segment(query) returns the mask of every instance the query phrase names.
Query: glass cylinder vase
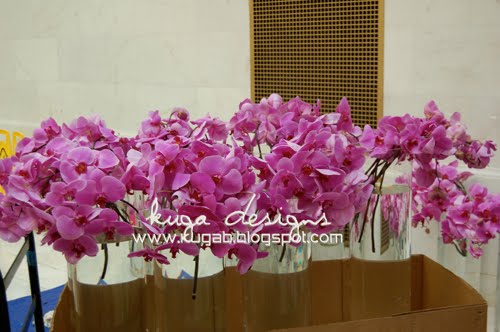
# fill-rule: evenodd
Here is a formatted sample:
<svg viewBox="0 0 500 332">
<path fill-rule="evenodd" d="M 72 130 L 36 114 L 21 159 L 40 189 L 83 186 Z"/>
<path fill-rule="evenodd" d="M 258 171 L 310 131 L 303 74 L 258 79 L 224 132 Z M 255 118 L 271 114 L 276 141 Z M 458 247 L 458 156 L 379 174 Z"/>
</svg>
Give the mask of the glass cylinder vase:
<svg viewBox="0 0 500 332">
<path fill-rule="evenodd" d="M 296 327 L 307 326 L 311 324 L 311 287 L 310 262 L 311 254 L 309 242 L 295 247 L 288 244 L 284 245 L 271 244 L 267 246 L 261 243 L 259 250 L 268 252 L 268 256 L 257 260 L 249 271 L 244 276 L 243 288 L 244 298 L 244 332 L 261 332 Z"/>
<path fill-rule="evenodd" d="M 75 332 L 102 331 L 147 331 L 143 318 L 143 306 L 144 276 L 136 272 L 135 267 L 141 262 L 143 258 L 128 258 L 127 256 L 133 249 L 133 240 L 129 238 L 124 238 L 113 242 L 99 241 L 101 248 L 95 257 L 84 257 L 76 264 L 68 264 L 68 287 L 72 296 L 75 316 L 73 320 Z"/>
<path fill-rule="evenodd" d="M 313 261 L 319 261 L 338 260 L 347 259 L 350 257 L 349 244 L 350 231 L 349 229 L 350 225 L 346 225 L 345 227 L 339 230 L 329 234 L 325 234 L 320 237 L 317 237 L 318 240 L 311 244 L 312 258 Z M 321 241 L 324 239 L 329 241 Z"/>
<path fill-rule="evenodd" d="M 411 162 L 395 162 L 375 184 L 374 190 L 364 210 L 355 216 L 351 225 L 350 249 L 352 258 L 349 265 L 351 277 L 350 289 L 350 319 L 363 319 L 379 317 L 410 311 L 411 307 L 411 272 L 410 249 L 411 207 L 411 187 L 412 171 Z"/>
<path fill-rule="evenodd" d="M 222 332 L 226 331 L 225 312 L 225 292 L 223 266 L 222 259 L 215 257 L 208 248 L 207 250 L 200 250 L 200 254 L 196 257 L 191 256 L 178 252 L 175 259 L 171 259 L 169 251 L 165 250 L 162 254 L 169 258 L 170 264 L 166 265 L 155 263 L 153 272 L 154 278 L 155 314 L 155 332 L 176 332 L 180 331 L 207 332 Z"/>
</svg>

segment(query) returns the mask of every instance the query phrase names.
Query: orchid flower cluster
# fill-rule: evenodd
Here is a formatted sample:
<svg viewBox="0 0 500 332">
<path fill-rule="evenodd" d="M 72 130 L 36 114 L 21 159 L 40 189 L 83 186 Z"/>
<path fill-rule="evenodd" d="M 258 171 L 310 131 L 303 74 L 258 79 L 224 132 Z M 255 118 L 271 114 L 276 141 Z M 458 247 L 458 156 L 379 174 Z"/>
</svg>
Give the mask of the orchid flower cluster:
<svg viewBox="0 0 500 332">
<path fill-rule="evenodd" d="M 413 226 L 420 225 L 427 228 L 428 223 L 433 219 L 441 224 L 441 234 L 444 243 L 453 243 L 459 252 L 464 256 L 467 250 L 475 258 L 482 256 L 482 245 L 486 244 L 500 232 L 500 194 L 488 193 L 488 189 L 477 183 L 471 185 L 467 190 L 463 183 L 473 175 L 469 172 L 458 170 L 458 160 L 445 165 L 438 165 L 436 169 L 437 175 L 436 179 L 430 187 L 421 187 L 414 180 L 412 189 L 414 205 Z"/>
<path fill-rule="evenodd" d="M 60 126 L 51 118 L 45 121 L 34 132 L 32 138 L 25 138 L 18 143 L 15 157 L 0 160 L 1 177 L 0 182 L 6 193 L 0 199 L 0 238 L 13 243 L 32 231 L 45 232 L 42 243 L 52 245 L 55 250 L 62 252 L 70 263 L 75 263 L 85 255 L 95 256 L 99 249 L 95 237 L 100 236 L 107 240 L 112 240 L 117 235 L 127 236 L 133 233 L 133 227 L 122 219 L 117 205 L 125 198 L 128 191 L 137 189 L 134 183 L 128 180 L 127 173 L 128 162 L 126 156 L 129 145 L 128 140 L 119 138 L 99 117 L 85 118 L 81 117 L 68 125 L 64 124 Z"/>
<path fill-rule="evenodd" d="M 383 173 L 393 163 L 408 160 L 417 162 L 419 166 L 414 174 L 416 183 L 427 188 L 433 183 L 437 176 L 434 164 L 451 156 L 466 163 L 469 168 L 483 168 L 487 166 L 496 148 L 495 144 L 489 140 L 483 142 L 472 139 L 466 131 L 466 127 L 460 122 L 460 113 L 454 113 L 448 120 L 434 102 L 429 102 L 424 109 L 424 118 L 413 117 L 407 114 L 403 116 L 385 116 L 379 122 L 377 129 L 372 129 L 369 125 L 365 126 L 360 142 L 364 147 L 370 151 L 370 156 L 376 160 L 369 174 L 374 176 L 375 180 L 380 180 Z"/>
<path fill-rule="evenodd" d="M 97 117 L 86 118 L 80 117 L 69 125 L 60 126 L 52 119 L 45 121 L 34 132 L 33 137 L 22 140 L 17 147 L 16 156 L 0 161 L 0 183 L 7 194 L 0 199 L 0 238 L 13 243 L 32 231 L 44 232 L 43 244 L 53 245 L 54 249 L 63 253 L 69 263 L 76 263 L 85 256 L 95 256 L 99 250 L 98 244 L 112 242 L 122 236 L 126 237 L 138 232 L 160 233 L 164 234 L 181 232 L 185 226 L 160 227 L 147 222 L 146 211 L 140 209 L 148 205 L 143 201 L 136 205 L 138 195 L 149 202 L 155 199 L 162 203 L 161 216 L 165 219 L 183 214 L 194 218 L 204 214 L 208 224 L 194 228 L 195 234 L 212 234 L 231 231 L 224 225 L 222 217 L 234 210 L 240 210 L 252 194 L 256 176 L 250 169 L 247 154 L 235 144 L 231 146 L 225 143 L 227 136 L 226 123 L 209 117 L 189 122 L 189 113 L 183 109 L 175 109 L 168 119 L 162 119 L 157 111 L 142 122 L 138 135 L 133 138 L 119 137 Z M 200 249 L 195 243 L 181 243 L 178 239 L 171 243 L 158 243 L 130 255 L 154 259 L 161 263 L 169 264 L 165 251 L 169 251 L 173 259 L 180 250 L 196 257 Z M 256 251 L 249 245 L 224 246 L 213 244 L 210 248 L 216 256 L 222 257 L 230 251 L 241 258 L 242 264 L 256 260 Z"/>
<path fill-rule="evenodd" d="M 468 245 L 462 240 L 470 239 L 469 250 L 473 256 L 479 256 L 481 252 L 479 246 L 495 236 L 498 230 L 494 224 L 498 217 L 497 213 L 498 199 L 497 195 L 488 195 L 487 190 L 479 185 L 474 185 L 468 194 L 463 183 L 472 173 L 457 171 L 458 161 L 462 161 L 470 168 L 486 168 L 497 147 L 491 140 L 482 141 L 472 139 L 461 122 L 460 113 L 454 113 L 448 120 L 433 101 L 425 106 L 423 119 L 408 115 L 383 117 L 380 121 L 377 129 L 365 126 L 360 142 L 375 160 L 368 170 L 368 174 L 375 185 L 382 187 L 385 175 L 390 166 L 406 160 L 413 162 L 413 173 L 411 185 L 413 194 L 414 224 L 422 223 L 426 220 L 434 219 L 441 223 L 444 243 L 449 243 L 459 239 L 464 247 Z M 448 157 L 456 160 L 448 165 L 440 165 Z M 463 213 L 463 217 L 457 217 L 457 213 Z M 465 205 L 469 210 L 461 210 Z M 473 193 L 480 191 L 482 196 Z M 447 211 L 447 217 L 442 215 Z M 363 220 L 364 224 L 370 220 Z"/>
<path fill-rule="evenodd" d="M 480 245 L 498 233 L 499 198 L 477 184 L 466 191 L 461 183 L 471 174 L 456 171 L 456 163 L 441 166 L 440 162 L 451 156 L 472 168 L 485 168 L 497 147 L 490 141 L 481 142 L 470 138 L 456 113 L 448 120 L 433 102 L 426 105 L 424 119 L 408 116 L 382 117 L 377 130 L 367 126 L 363 129 L 353 124 L 347 99 L 342 99 L 334 113 L 320 115 L 320 102 L 312 106 L 297 97 L 285 102 L 279 95 L 273 94 L 257 103 L 247 99 L 240 103 L 239 109 L 227 123 L 211 116 L 193 120 L 186 109 L 176 108 L 165 118 L 156 110 L 142 121 L 137 135 L 132 138 L 120 137 L 98 117 L 79 118 L 69 124 L 58 125 L 53 119 L 46 120 L 34 132 L 32 138 L 25 138 L 17 145 L 15 157 L 0 160 L 0 183 L 6 194 L 0 197 L 0 238 L 13 243 L 32 231 L 45 232 L 42 242 L 63 253 L 69 263 L 77 263 L 83 256 L 96 256 L 100 244 L 140 232 L 158 236 L 156 241 L 129 255 L 168 264 L 180 252 L 193 256 L 199 265 L 199 250 L 210 250 L 217 257 L 237 257 L 239 272 L 244 273 L 250 269 L 255 260 L 266 256 L 257 243 L 236 241 L 230 242 L 186 242 L 177 237 L 172 241 L 162 241 L 160 235 L 181 235 L 189 227 L 194 238 L 241 232 L 256 234 L 282 234 L 291 232 L 295 224 L 270 223 L 254 225 L 238 222 L 227 223 L 226 217 L 235 212 L 243 212 L 245 219 L 254 214 L 263 219 L 290 218 L 296 221 L 326 219 L 328 224 L 307 224 L 304 231 L 322 233 L 340 230 L 374 203 L 370 201 L 375 186 L 382 184 L 385 173 L 390 166 L 403 160 L 416 161 L 413 190 L 416 206 L 415 223 L 424 223 L 432 218 L 441 222 L 445 242 L 470 240 L 470 251 L 475 255 L 480 254 Z M 181 223 L 182 215 L 192 219 L 204 216 L 204 223 L 192 226 Z M 153 223 L 150 209 L 153 204 L 159 205 L 158 214 L 165 223 Z M 363 172 L 366 156 L 376 159 L 368 171 Z M 139 195 L 141 204 L 134 201 Z"/>
<path fill-rule="evenodd" d="M 181 215 L 193 217 L 204 215 L 211 225 L 192 229 L 197 236 L 242 232 L 255 235 L 289 234 L 296 223 L 260 223 L 254 226 L 240 222 L 232 222 L 229 227 L 225 218 L 233 212 L 245 211 L 244 219 L 254 214 L 261 220 L 293 217 L 296 222 L 300 220 L 319 220 L 323 214 L 333 223 L 325 227 L 317 225 L 306 230 L 318 233 L 340 229 L 350 222 L 354 213 L 362 209 L 372 189 L 362 171 L 365 150 L 356 141 L 362 130 L 352 124 L 349 107 L 346 100 L 342 101 L 336 114 L 320 115 L 318 106 L 308 104 L 297 98 L 284 103 L 279 95 L 272 95 L 256 104 L 248 100 L 243 101 L 227 127 L 219 120 L 208 117 L 191 122 L 186 110 L 176 109 L 168 119 L 162 119 L 158 112 L 151 113 L 149 118 L 143 121 L 139 135 L 135 139 L 138 147 L 128 153 L 134 156 L 130 161 L 151 180 L 150 188 L 145 191 L 150 198 L 163 202 L 160 214 L 164 220 Z M 212 243 L 208 245 L 215 256 L 237 258 L 239 271 L 244 274 L 252 265 L 255 260 L 266 256 L 267 252 L 259 250 L 259 243 L 235 241 L 231 243 Z M 189 243 L 175 242 L 155 245 L 131 254 L 166 263 L 180 251 L 196 257 L 200 249 L 207 249 L 205 245 L 201 247 Z M 184 231 L 185 226 L 161 227 L 144 222 L 144 227 L 152 234 L 178 234 Z M 272 151 L 264 157 L 260 148 L 260 144 L 267 144 Z"/>
<path fill-rule="evenodd" d="M 264 211 L 272 216 L 283 215 L 292 216 L 298 220 L 316 220 L 323 214 L 331 225 L 307 227 L 309 232 L 324 233 L 343 229 L 364 206 L 373 189 L 363 171 L 366 150 L 360 146 L 358 139 L 363 131 L 353 124 L 350 114 L 350 108 L 346 99 L 342 99 L 335 113 L 320 115 L 320 101 L 315 105 L 310 105 L 297 97 L 285 103 L 278 94 L 273 94 L 268 98 L 264 98 L 258 104 L 247 99 L 242 102 L 238 111 L 229 122 L 229 128 L 233 136 L 252 155 L 250 162 L 257 172 L 262 191 L 257 207 L 257 211 Z M 288 232 L 290 227 L 279 227 L 274 226 L 269 229 L 265 227 L 259 231 L 263 233 Z M 261 145 L 266 145 L 271 151 L 263 157 Z M 258 154 L 254 151 L 257 146 Z"/>
<path fill-rule="evenodd" d="M 233 226 L 228 226 L 224 220 L 232 211 L 243 211 L 253 195 L 260 192 L 256 182 L 256 175 L 250 164 L 250 155 L 229 138 L 225 122 L 209 117 L 191 121 L 187 110 L 176 107 L 168 118 L 162 118 L 158 111 L 153 112 L 142 122 L 139 133 L 135 139 L 136 145 L 128 154 L 129 160 L 137 175 L 144 176 L 149 180 L 149 185 L 144 191 L 149 202 L 157 201 L 160 207 L 159 213 L 162 221 L 172 221 L 161 225 L 149 222 L 142 217 L 144 227 L 150 235 L 178 235 L 174 240 L 166 243 L 161 241 L 131 254 L 132 257 L 142 256 L 148 261 L 154 259 L 166 265 L 180 252 L 197 257 L 200 249 L 210 249 L 215 256 L 221 258 L 228 254 L 236 256 L 239 261 L 238 266 L 241 272 L 246 272 L 258 256 L 257 250 L 249 243 L 223 242 L 203 243 L 183 242 L 180 237 L 189 225 L 181 223 L 180 216 L 186 216 L 193 220 L 203 215 L 205 220 L 203 225 L 194 225 L 190 231 L 193 238 L 212 238 L 216 235 L 229 234 L 238 230 L 243 232 L 251 230 L 247 226 L 237 223 Z M 246 212 L 253 213 L 254 209 L 250 207 Z"/>
</svg>

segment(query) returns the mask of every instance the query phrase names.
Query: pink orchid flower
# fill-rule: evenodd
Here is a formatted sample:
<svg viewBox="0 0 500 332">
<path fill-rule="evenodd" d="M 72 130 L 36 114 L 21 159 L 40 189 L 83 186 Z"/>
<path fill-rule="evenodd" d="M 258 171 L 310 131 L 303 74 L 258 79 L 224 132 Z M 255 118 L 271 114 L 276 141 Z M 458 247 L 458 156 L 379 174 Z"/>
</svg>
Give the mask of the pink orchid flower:
<svg viewBox="0 0 500 332">
<path fill-rule="evenodd" d="M 55 241 L 53 245 L 54 249 L 63 253 L 67 261 L 71 264 L 76 264 L 79 260 L 85 256 L 89 256 L 91 257 L 96 256 L 99 250 L 95 240 L 89 236 L 84 235 L 76 239 L 72 240 L 61 238 Z"/>
</svg>

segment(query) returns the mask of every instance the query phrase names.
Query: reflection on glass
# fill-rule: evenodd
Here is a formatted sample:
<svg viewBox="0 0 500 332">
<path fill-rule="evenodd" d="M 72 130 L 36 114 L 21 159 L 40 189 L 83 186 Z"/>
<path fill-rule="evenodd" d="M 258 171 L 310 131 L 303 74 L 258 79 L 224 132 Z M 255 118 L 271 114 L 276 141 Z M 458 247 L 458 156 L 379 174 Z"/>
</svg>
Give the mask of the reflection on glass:
<svg viewBox="0 0 500 332">
<path fill-rule="evenodd" d="M 351 263 L 351 274 L 357 281 L 357 286 L 351 288 L 352 305 L 350 309 L 351 319 L 362 319 L 386 316 L 411 311 L 411 283 L 410 242 L 411 212 L 411 163 L 394 164 L 393 173 L 385 175 L 382 180 L 376 184 L 374 191 L 365 210 L 358 214 L 352 222 L 350 244 L 352 258 Z M 377 298 L 377 303 L 370 303 L 367 299 Z M 381 271 L 390 271 L 391 273 L 383 273 L 384 278 L 380 277 Z"/>
</svg>

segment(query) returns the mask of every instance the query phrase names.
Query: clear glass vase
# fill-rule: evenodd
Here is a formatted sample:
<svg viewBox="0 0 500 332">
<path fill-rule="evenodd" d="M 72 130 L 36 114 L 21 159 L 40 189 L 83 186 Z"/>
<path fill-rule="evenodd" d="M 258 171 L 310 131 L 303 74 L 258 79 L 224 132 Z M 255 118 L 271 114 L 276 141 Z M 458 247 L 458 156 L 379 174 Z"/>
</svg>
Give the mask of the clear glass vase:
<svg viewBox="0 0 500 332">
<path fill-rule="evenodd" d="M 347 259 L 350 257 L 349 244 L 350 231 L 349 228 L 350 224 L 344 227 L 344 228 L 332 233 L 317 239 L 326 239 L 330 240 L 325 242 L 319 241 L 316 243 L 311 243 L 312 257 L 312 261 L 319 261 L 336 260 Z M 334 234 L 337 236 L 330 236 Z"/>
<path fill-rule="evenodd" d="M 411 307 L 411 272 L 410 249 L 411 207 L 411 184 L 412 168 L 410 162 L 395 163 L 387 171 L 382 181 L 377 182 L 365 210 L 358 214 L 354 219 L 351 225 L 350 249 L 352 258 L 350 262 L 351 284 L 351 306 L 350 311 L 351 319 L 365 319 L 385 316 L 410 311 Z"/>
<path fill-rule="evenodd" d="M 177 254 L 175 259 L 170 259 L 170 254 L 167 249 L 162 253 L 169 258 L 170 264 L 166 265 L 154 264 L 154 280 L 155 328 L 154 332 L 172 332 L 185 331 L 222 332 L 226 331 L 225 312 L 225 291 L 223 267 L 222 259 L 215 257 L 208 248 L 207 250 L 200 250 L 197 264 L 194 258 L 181 252 Z"/>
<path fill-rule="evenodd" d="M 73 318 L 75 332 L 102 331 L 147 331 L 143 317 L 143 293 L 145 289 L 144 276 L 133 269 L 144 259 L 140 258 L 128 258 L 127 255 L 131 252 L 133 241 L 128 237 L 115 242 L 108 242 L 100 241 L 101 249 L 95 257 L 84 257 L 76 264 L 68 264 L 68 287 L 71 293 L 76 316 Z"/>
<path fill-rule="evenodd" d="M 311 253 L 310 244 L 306 243 L 298 246 L 272 244 L 268 246 L 261 244 L 260 249 L 269 253 L 266 258 L 258 259 L 247 273 L 243 276 L 244 310 L 244 332 L 260 332 L 311 325 L 311 286 L 310 265 Z"/>
<path fill-rule="evenodd" d="M 481 278 L 481 261 L 471 256 L 467 250 L 467 243 L 464 241 L 459 241 L 455 240 L 451 243 L 445 243 L 440 235 L 438 239 L 437 251 L 437 261 L 447 269 L 451 271 L 458 276 L 463 279 L 473 287 L 480 290 Z"/>
</svg>

